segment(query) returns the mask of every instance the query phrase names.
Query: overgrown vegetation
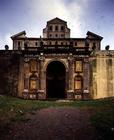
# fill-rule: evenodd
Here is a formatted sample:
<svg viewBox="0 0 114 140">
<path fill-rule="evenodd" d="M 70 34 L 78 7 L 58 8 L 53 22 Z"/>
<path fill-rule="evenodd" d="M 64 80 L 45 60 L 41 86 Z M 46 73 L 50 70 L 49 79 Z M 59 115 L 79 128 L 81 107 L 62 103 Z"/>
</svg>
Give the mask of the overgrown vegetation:
<svg viewBox="0 0 114 140">
<path fill-rule="evenodd" d="M 114 130 L 113 132 L 114 124 L 114 98 L 104 99 L 97 100 L 83 101 L 70 101 L 66 102 L 56 101 L 47 101 L 29 100 L 25 100 L 8 96 L 0 96 L 0 135 L 8 133 L 11 124 L 18 121 L 27 121 L 25 115 L 27 114 L 25 113 L 31 112 L 31 113 L 36 110 L 44 108 L 53 107 L 67 107 L 65 106 L 73 107 L 77 107 L 82 109 L 86 109 L 90 111 L 92 115 L 91 116 L 91 121 L 93 125 L 96 129 L 99 135 L 99 139 L 104 140 L 110 139 L 108 140 L 110 140 L 114 138 Z"/>
</svg>

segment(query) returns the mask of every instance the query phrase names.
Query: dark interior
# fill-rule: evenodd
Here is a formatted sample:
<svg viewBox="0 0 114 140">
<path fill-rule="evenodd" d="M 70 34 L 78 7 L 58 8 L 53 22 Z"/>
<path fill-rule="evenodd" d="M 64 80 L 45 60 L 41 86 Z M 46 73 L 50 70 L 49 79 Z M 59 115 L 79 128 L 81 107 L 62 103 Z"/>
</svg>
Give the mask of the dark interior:
<svg viewBox="0 0 114 140">
<path fill-rule="evenodd" d="M 66 73 L 64 65 L 60 62 L 58 61 L 54 61 L 50 63 L 47 68 L 46 75 L 46 86 L 47 98 L 54 98 L 52 99 L 56 98 L 54 99 L 58 98 L 60 99 L 65 98 L 65 77 Z"/>
</svg>

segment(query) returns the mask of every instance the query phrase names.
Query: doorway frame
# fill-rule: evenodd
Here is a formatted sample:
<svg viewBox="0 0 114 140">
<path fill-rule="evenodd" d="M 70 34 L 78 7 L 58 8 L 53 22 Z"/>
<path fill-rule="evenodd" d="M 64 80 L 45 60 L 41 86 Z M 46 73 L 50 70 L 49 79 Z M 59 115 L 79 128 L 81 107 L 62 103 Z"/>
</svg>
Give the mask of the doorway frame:
<svg viewBox="0 0 114 140">
<path fill-rule="evenodd" d="M 46 74 L 48 65 L 52 62 L 56 62 L 57 61 L 63 64 L 64 65 L 66 74 L 64 75 L 66 76 L 65 79 L 65 98 L 64 99 L 68 98 L 67 97 L 67 91 L 69 88 L 69 82 L 68 69 L 68 60 L 67 62 L 65 58 L 64 60 L 58 59 L 51 59 L 47 61 L 44 66 L 44 79 L 45 79 L 44 83 L 44 87 L 45 99 L 49 99 L 47 97 L 47 91 L 46 87 L 47 89 L 46 77 L 47 75 Z"/>
</svg>

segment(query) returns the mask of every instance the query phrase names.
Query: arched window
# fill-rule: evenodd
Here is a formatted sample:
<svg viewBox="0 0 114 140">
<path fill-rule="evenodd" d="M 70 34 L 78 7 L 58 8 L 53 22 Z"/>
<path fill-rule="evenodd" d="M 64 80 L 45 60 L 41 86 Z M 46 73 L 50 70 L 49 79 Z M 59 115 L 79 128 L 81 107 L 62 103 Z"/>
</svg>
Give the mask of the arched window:
<svg viewBox="0 0 114 140">
<path fill-rule="evenodd" d="M 74 89 L 77 90 L 82 90 L 83 84 L 82 80 L 82 76 L 76 76 L 74 80 Z"/>
</svg>

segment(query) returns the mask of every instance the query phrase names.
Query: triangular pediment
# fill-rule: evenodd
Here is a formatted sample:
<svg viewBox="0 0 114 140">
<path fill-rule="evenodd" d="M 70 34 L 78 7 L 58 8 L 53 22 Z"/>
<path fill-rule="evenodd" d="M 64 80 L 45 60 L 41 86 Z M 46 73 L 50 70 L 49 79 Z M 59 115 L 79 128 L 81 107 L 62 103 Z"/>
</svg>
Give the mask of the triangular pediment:
<svg viewBox="0 0 114 140">
<path fill-rule="evenodd" d="M 67 22 L 57 17 L 53 19 L 48 21 L 47 23 L 50 24 L 50 23 L 54 24 L 58 23 L 62 23 L 66 24 Z"/>
<path fill-rule="evenodd" d="M 20 32 L 12 36 L 11 35 L 11 39 L 19 38 L 23 38 L 27 36 L 24 36 L 27 34 L 25 33 L 27 32 L 24 31 Z"/>
<path fill-rule="evenodd" d="M 102 40 L 104 38 L 92 32 L 88 31 L 87 33 L 87 37 L 90 38 Z"/>
</svg>

